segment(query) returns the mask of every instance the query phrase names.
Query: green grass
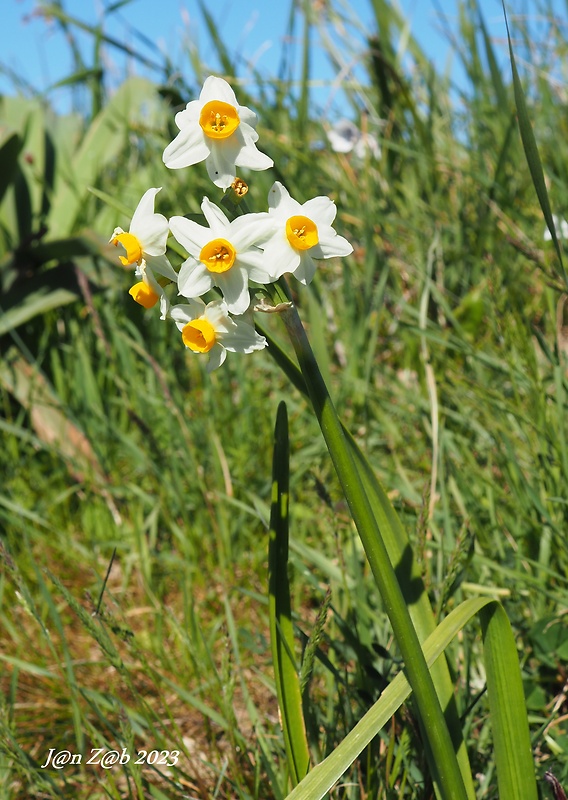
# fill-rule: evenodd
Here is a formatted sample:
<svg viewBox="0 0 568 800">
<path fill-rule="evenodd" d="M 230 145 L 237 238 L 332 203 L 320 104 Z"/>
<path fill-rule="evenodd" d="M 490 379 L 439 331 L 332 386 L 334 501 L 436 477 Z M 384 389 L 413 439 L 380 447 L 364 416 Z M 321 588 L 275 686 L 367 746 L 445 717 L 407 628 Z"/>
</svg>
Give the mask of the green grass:
<svg viewBox="0 0 568 800">
<path fill-rule="evenodd" d="M 0 383 L 2 572 L 0 578 L 0 798 L 284 798 L 291 789 L 271 656 L 267 570 L 273 428 L 279 401 L 287 403 L 290 441 L 290 592 L 297 653 L 312 652 L 313 666 L 302 700 L 312 766 L 333 752 L 400 671 L 400 655 L 321 435 L 307 404 L 266 351 L 244 358 L 234 355 L 211 377 L 185 352 L 174 329 L 133 304 L 127 294 L 130 281 L 105 243 L 116 225 L 125 225 L 145 188 L 163 185 L 158 204 L 165 215 L 197 212 L 204 193 L 217 200 L 201 165 L 190 174 L 165 170 L 160 153 L 173 134 L 173 109 L 207 73 L 195 51 L 187 86 L 165 62 L 154 83 L 136 79 L 106 99 L 100 53 L 95 47 L 91 73 L 73 77 L 82 96 L 83 118 L 57 118 L 41 99 L 3 98 L 0 195 Z M 568 601 L 568 531 L 567 356 L 563 272 L 552 244 L 543 242 L 544 220 L 518 131 L 511 75 L 474 2 L 463 3 L 455 47 L 470 82 L 458 104 L 447 76 L 435 74 L 412 37 L 406 47 L 417 68 L 411 71 L 396 47 L 407 22 L 387 3 L 374 1 L 378 32 L 367 44 L 352 20 L 329 54 L 338 67 L 356 55 L 365 68 L 365 81 L 346 84 L 348 113 L 379 136 L 381 155 L 362 159 L 314 147 L 328 124 L 308 102 L 311 73 L 307 48 L 294 74 L 238 89 L 239 100 L 259 112 L 262 149 L 274 158 L 276 170 L 251 175 L 250 208 L 261 211 L 272 180 L 280 178 L 300 201 L 325 193 L 338 204 L 337 230 L 354 244 L 353 256 L 324 265 L 310 289 L 293 292 L 341 418 L 368 458 L 409 534 L 434 611 L 441 621 L 464 600 L 499 595 L 511 625 L 522 670 L 536 772 L 542 797 L 552 797 L 545 770 L 568 785 L 565 677 L 568 646 L 563 624 Z M 553 214 L 567 216 L 568 153 L 560 89 L 551 77 L 566 51 L 565 29 L 543 2 L 540 50 L 523 19 L 510 18 L 512 38 Z M 414 706 L 403 705 L 344 773 L 331 798 L 429 798 L 433 792 Z M 468 623 L 447 650 L 478 799 L 498 797 L 481 628 Z M 170 769 L 130 764 L 124 769 L 76 765 L 59 771 L 39 769 L 51 747 L 86 753 L 92 748 L 180 750 L 179 763 Z M 324 41 L 345 11 L 337 2 L 326 22 L 311 19 Z M 215 40 L 227 76 L 236 71 L 230 45 Z M 260 320 L 280 342 L 286 334 L 275 314 Z M 302 14 L 292 19 L 296 36 L 305 36 Z"/>
</svg>

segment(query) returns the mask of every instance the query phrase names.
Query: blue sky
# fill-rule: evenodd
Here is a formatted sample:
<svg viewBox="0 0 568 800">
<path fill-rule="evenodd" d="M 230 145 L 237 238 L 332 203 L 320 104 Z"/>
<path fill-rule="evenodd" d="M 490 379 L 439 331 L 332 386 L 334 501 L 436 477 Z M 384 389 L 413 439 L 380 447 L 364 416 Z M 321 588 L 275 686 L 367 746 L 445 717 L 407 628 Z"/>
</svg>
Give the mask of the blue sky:
<svg viewBox="0 0 568 800">
<path fill-rule="evenodd" d="M 188 42 L 197 42 L 201 58 L 214 71 L 217 65 L 196 0 L 133 0 L 115 14 L 105 29 L 107 34 L 153 58 L 152 50 L 133 37 L 132 28 L 136 29 L 150 40 L 190 77 L 191 71 L 188 55 Z M 71 60 L 69 48 L 59 28 L 53 23 L 48 23 L 34 12 L 38 4 L 35 0 L 2 0 L 2 47 L 0 51 L 0 63 L 25 83 L 43 91 L 70 74 Z M 285 41 L 290 5 L 286 0 L 207 0 L 206 4 L 217 22 L 220 35 L 231 51 L 241 53 L 243 61 L 242 76 L 247 77 L 246 63 L 251 63 L 268 78 L 277 74 L 282 45 Z M 443 8 L 451 27 L 456 27 L 457 0 L 399 0 L 399 5 L 410 22 L 410 29 L 440 70 L 449 69 L 458 84 L 462 81 L 458 60 L 452 57 L 447 39 L 443 34 L 438 8 Z M 332 71 L 316 38 L 314 42 L 313 76 L 319 88 L 315 89 L 318 103 L 323 108 L 333 102 Z M 65 11 L 90 24 L 96 24 L 110 0 L 64 0 Z M 503 46 L 505 34 L 500 0 L 480 0 L 490 35 Z M 334 0 L 334 5 L 360 20 L 361 32 L 368 31 L 372 16 L 370 0 Z M 106 48 L 106 65 L 118 84 L 128 69 L 143 70 L 122 58 L 117 51 Z M 70 101 L 69 90 L 57 89 L 50 94 L 51 102 L 60 110 L 65 110 Z M 14 80 L 5 74 L 0 74 L 0 93 L 15 93 Z M 84 35 L 78 38 L 88 64 L 92 50 L 92 37 Z M 299 59 L 300 44 L 295 50 Z"/>
</svg>

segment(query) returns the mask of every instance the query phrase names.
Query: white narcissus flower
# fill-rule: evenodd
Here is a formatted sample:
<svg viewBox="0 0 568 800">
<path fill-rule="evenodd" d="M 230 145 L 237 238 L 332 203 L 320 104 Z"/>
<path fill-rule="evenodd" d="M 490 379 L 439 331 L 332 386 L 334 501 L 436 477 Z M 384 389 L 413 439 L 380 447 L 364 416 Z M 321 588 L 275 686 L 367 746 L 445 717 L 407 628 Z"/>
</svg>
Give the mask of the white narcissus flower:
<svg viewBox="0 0 568 800">
<path fill-rule="evenodd" d="M 307 285 L 312 281 L 316 268 L 314 259 L 324 259 L 349 255 L 354 250 L 347 240 L 336 233 L 332 226 L 337 210 L 335 204 L 327 196 L 318 196 L 302 204 L 293 199 L 281 183 L 275 182 L 269 193 L 269 214 L 274 226 L 274 231 L 262 244 L 265 258 L 275 280 L 285 273 L 292 273 L 302 284 Z"/>
<path fill-rule="evenodd" d="M 209 373 L 223 364 L 228 352 L 250 353 L 256 350 L 260 350 L 267 346 L 267 340 L 258 334 L 250 325 L 241 320 L 230 318 L 227 304 L 222 300 L 212 301 L 206 305 L 202 300 L 196 299 L 187 304 L 174 305 L 170 310 L 170 316 L 175 322 L 182 335 L 182 339 L 187 348 L 198 354 L 210 354 L 206 368 Z"/>
<path fill-rule="evenodd" d="M 238 104 L 234 91 L 226 81 L 210 75 L 205 81 L 198 100 L 190 101 L 184 110 L 176 114 L 175 120 L 180 132 L 164 151 L 163 160 L 167 168 L 176 169 L 187 167 L 205 160 L 209 177 L 217 187 L 228 189 L 234 180 L 236 167 L 244 167 L 254 170 L 263 170 L 272 166 L 274 162 L 255 147 L 258 135 L 255 129 L 257 117 L 249 108 Z"/>
<path fill-rule="evenodd" d="M 149 188 L 142 197 L 134 213 L 128 233 L 119 227 L 115 228 L 110 243 L 116 246 L 121 245 L 126 252 L 126 256 L 119 256 L 121 263 L 126 266 L 136 266 L 135 275 L 142 279 L 132 287 L 129 292 L 135 301 L 145 308 L 152 308 L 159 300 L 162 320 L 167 316 L 168 301 L 163 289 L 154 276 L 154 272 L 173 282 L 177 282 L 177 276 L 165 254 L 169 228 L 167 219 L 162 215 L 154 212 L 155 197 L 161 188 Z"/>
<path fill-rule="evenodd" d="M 270 283 L 272 279 L 263 254 L 254 244 L 265 239 L 273 226 L 268 213 L 255 213 L 242 215 L 230 222 L 221 209 L 204 197 L 201 207 L 209 228 L 180 216 L 170 218 L 170 229 L 176 240 L 187 250 L 189 257 L 181 266 L 178 277 L 178 292 L 187 298 L 198 298 L 215 286 L 221 289 L 229 311 L 237 315 L 245 312 L 250 304 L 248 285 L 249 279 L 262 284 Z"/>
</svg>

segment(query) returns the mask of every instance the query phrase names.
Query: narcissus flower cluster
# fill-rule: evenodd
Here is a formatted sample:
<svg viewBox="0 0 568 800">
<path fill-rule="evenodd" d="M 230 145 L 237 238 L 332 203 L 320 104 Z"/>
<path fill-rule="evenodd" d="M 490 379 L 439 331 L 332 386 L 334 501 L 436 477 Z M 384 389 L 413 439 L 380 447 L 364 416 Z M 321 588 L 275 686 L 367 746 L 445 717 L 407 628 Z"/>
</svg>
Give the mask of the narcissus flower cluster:
<svg viewBox="0 0 568 800">
<path fill-rule="evenodd" d="M 162 320 L 167 317 L 168 301 L 164 291 L 153 273 L 156 273 L 169 281 L 177 281 L 177 275 L 166 256 L 166 244 L 169 232 L 169 223 L 163 215 L 154 213 L 155 197 L 161 188 L 150 188 L 142 197 L 131 221 L 129 232 L 116 227 L 110 240 L 115 246 L 122 245 L 127 255 L 119 257 L 123 265 L 135 265 L 135 275 L 141 279 L 131 288 L 130 294 L 139 304 L 146 308 L 152 308 L 159 300 Z"/>
<path fill-rule="evenodd" d="M 159 304 L 162 319 L 172 319 L 180 331 L 183 344 L 192 352 L 207 356 L 207 371 L 222 366 L 228 352 L 250 353 L 265 348 L 267 341 L 241 318 L 251 304 L 249 282 L 262 285 L 270 284 L 289 272 L 303 284 L 309 284 L 314 277 L 317 260 L 350 255 L 352 246 L 332 228 L 337 208 L 329 198 L 320 196 L 301 204 L 293 199 L 281 183 L 275 182 L 269 192 L 267 213 L 246 213 L 231 220 L 222 209 L 205 197 L 201 205 L 205 226 L 183 216 L 173 216 L 169 221 L 153 209 L 160 188 L 149 188 L 140 200 L 127 232 L 116 227 L 110 242 L 125 249 L 119 260 L 126 266 L 133 266 L 138 280 L 130 290 L 132 298 L 146 309 Z M 273 161 L 257 149 L 256 115 L 245 106 L 240 106 L 233 90 L 224 79 L 211 76 L 205 82 L 198 100 L 191 101 L 175 118 L 179 133 L 164 151 L 163 159 L 167 168 L 180 169 L 204 161 L 210 179 L 220 189 L 244 185 L 236 176 L 237 166 L 259 171 L 272 167 Z M 167 240 L 170 232 L 188 255 L 177 273 L 166 256 Z M 164 288 L 175 283 L 179 294 L 188 302 L 172 305 Z M 208 303 L 201 299 L 203 295 L 217 296 Z"/>
</svg>

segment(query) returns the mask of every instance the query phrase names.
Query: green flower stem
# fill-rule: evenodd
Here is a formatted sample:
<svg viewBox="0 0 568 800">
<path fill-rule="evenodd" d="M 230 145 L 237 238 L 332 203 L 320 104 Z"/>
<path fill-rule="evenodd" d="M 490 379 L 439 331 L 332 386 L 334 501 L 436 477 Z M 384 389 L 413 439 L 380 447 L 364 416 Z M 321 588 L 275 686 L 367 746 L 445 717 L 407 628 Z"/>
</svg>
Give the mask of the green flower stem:
<svg viewBox="0 0 568 800">
<path fill-rule="evenodd" d="M 295 306 L 291 305 L 280 312 L 297 357 L 317 418 L 365 551 L 404 662 L 404 667 L 426 736 L 426 745 L 430 751 L 430 767 L 441 798 L 445 800 L 465 800 L 467 795 L 443 712 L 424 655 L 378 526 L 351 455 L 341 425 Z M 275 304 L 290 301 L 290 294 L 287 285 L 283 279 L 267 288 Z"/>
</svg>

